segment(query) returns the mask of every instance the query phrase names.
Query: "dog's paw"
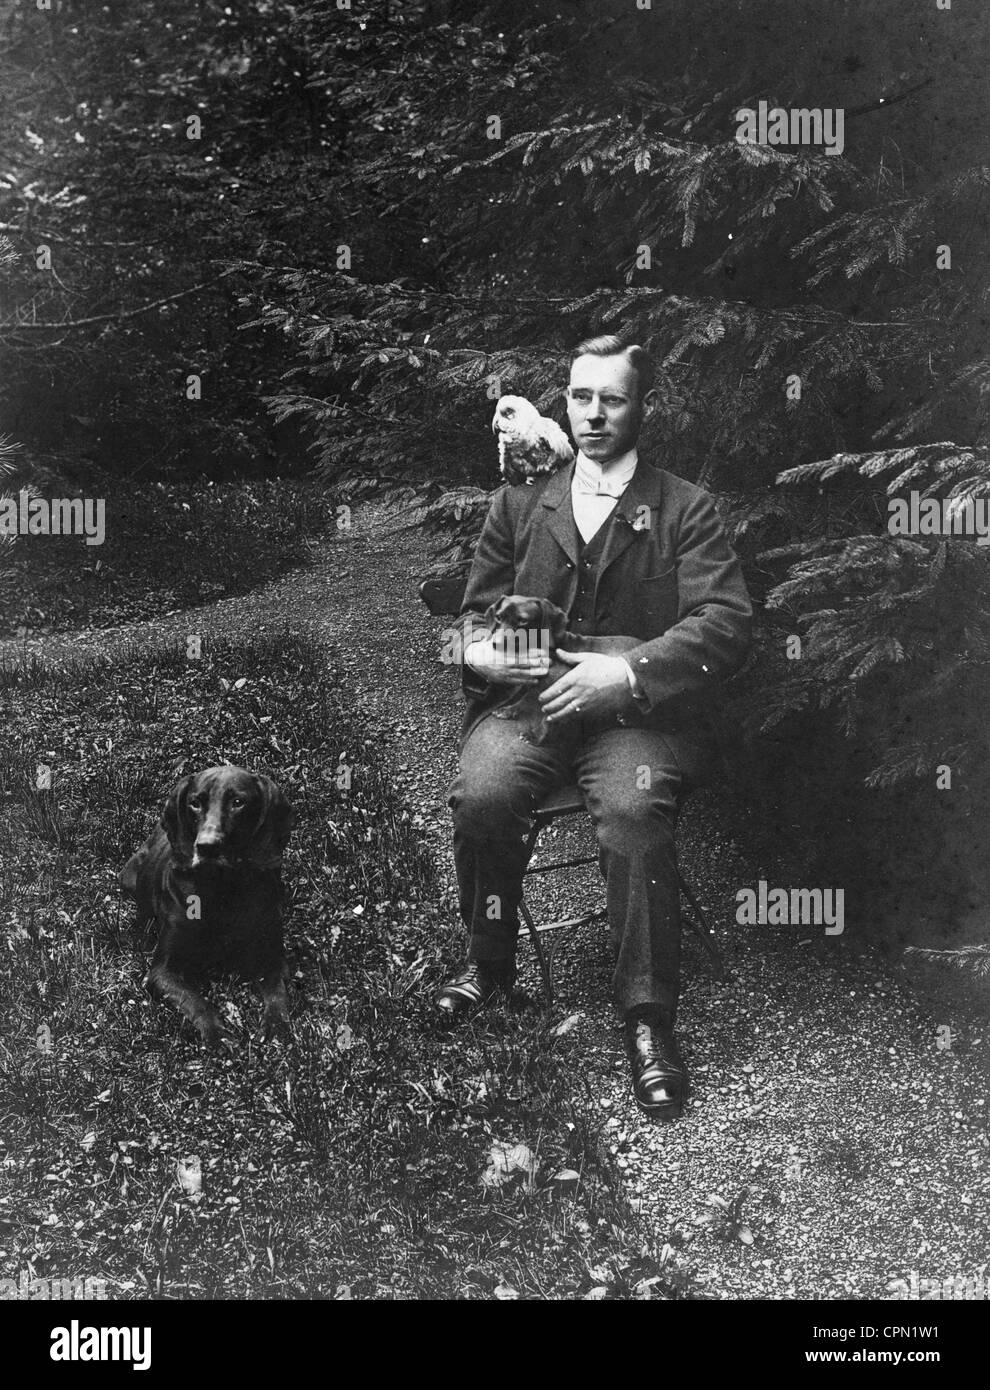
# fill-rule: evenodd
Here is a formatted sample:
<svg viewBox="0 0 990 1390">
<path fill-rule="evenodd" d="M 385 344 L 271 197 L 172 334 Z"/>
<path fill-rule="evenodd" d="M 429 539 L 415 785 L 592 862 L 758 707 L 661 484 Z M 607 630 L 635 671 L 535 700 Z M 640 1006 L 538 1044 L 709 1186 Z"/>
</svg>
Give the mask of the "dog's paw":
<svg viewBox="0 0 990 1390">
<path fill-rule="evenodd" d="M 199 1015 L 193 1022 L 202 1045 L 209 1049 L 215 1049 L 226 1041 L 226 1033 L 219 1015 L 212 1011 Z"/>
<path fill-rule="evenodd" d="M 270 1006 L 265 1008 L 258 1034 L 262 1040 L 267 1041 L 275 1037 L 288 1038 L 291 1034 L 291 1024 L 289 1016 L 282 1006 Z"/>
</svg>

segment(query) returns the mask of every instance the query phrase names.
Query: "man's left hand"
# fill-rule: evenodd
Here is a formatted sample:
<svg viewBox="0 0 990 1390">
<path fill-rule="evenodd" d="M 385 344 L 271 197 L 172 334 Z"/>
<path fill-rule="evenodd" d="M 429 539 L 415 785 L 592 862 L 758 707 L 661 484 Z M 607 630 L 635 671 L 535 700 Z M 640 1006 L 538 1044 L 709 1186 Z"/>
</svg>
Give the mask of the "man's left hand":
<svg viewBox="0 0 990 1390">
<path fill-rule="evenodd" d="M 632 706 L 633 700 L 629 684 L 627 663 L 621 658 L 597 653 L 575 653 L 559 650 L 556 658 L 574 667 L 538 697 L 549 723 L 573 717 L 615 715 Z"/>
</svg>

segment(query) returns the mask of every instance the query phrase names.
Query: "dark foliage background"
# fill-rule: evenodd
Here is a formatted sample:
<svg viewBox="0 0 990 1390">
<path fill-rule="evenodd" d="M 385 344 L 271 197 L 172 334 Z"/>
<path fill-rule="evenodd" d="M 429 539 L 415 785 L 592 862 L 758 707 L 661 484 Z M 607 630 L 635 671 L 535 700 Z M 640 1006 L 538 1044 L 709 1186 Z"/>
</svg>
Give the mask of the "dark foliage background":
<svg viewBox="0 0 990 1390">
<path fill-rule="evenodd" d="M 960 497 L 987 495 L 986 85 L 989 28 L 973 5 L 940 10 L 929 0 L 832 0 L 816 6 L 767 0 L 602 0 L 329 4 L 55 1 L 50 12 L 15 3 L 0 20 L 4 146 L 0 193 L 4 421 L 31 465 L 97 462 L 121 477 L 282 472 L 314 465 L 335 491 L 399 482 L 415 485 L 448 559 L 468 550 L 494 479 L 490 398 L 512 389 L 561 419 L 561 372 L 570 346 L 586 333 L 622 329 L 657 353 L 663 406 L 645 443 L 659 462 L 717 493 L 761 608 L 759 646 L 734 695 L 736 717 L 751 739 L 732 753 L 740 822 L 807 842 L 809 875 L 857 887 L 866 918 L 905 908 L 943 924 L 982 902 L 987 754 L 982 722 L 990 647 L 986 550 L 963 538 L 893 538 L 886 533 L 886 496 L 913 490 Z M 845 152 L 738 145 L 734 111 L 759 103 L 845 109 Z M 202 376 L 202 400 L 186 399 L 188 375 Z M 951 768 L 952 790 L 936 790 L 937 768 Z M 787 659 L 789 635 L 802 636 L 801 659 Z M 40 245 L 51 248 L 51 270 L 36 268 Z M 802 378 L 799 402 L 785 392 L 790 375 Z"/>
</svg>

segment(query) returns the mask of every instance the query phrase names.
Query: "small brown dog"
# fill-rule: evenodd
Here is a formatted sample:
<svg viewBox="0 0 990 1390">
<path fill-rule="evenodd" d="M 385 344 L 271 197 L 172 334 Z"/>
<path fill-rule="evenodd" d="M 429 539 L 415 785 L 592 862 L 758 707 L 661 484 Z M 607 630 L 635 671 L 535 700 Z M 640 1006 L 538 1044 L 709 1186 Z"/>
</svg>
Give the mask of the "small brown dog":
<svg viewBox="0 0 990 1390">
<path fill-rule="evenodd" d="M 538 647 L 548 651 L 551 664 L 547 678 L 534 685 L 513 688 L 495 710 L 496 718 L 517 719 L 524 723 L 523 738 L 534 744 L 580 739 L 590 726 L 582 719 L 568 719 L 566 724 L 548 723 L 538 696 L 574 667 L 553 659 L 557 649 L 572 652 L 592 652 L 614 655 L 641 645 L 641 639 L 623 636 L 583 636 L 569 632 L 567 615 L 558 607 L 547 600 L 508 594 L 486 610 L 484 622 L 493 635 L 505 634 L 507 647 L 520 655 L 531 653 Z"/>
<path fill-rule="evenodd" d="M 228 971 L 259 981 L 264 1004 L 264 1035 L 288 1024 L 287 975 L 281 921 L 281 859 L 290 834 L 293 813 L 278 787 L 268 778 L 225 764 L 182 778 L 169 795 L 159 826 L 119 874 L 122 888 L 137 901 L 141 916 L 156 920 L 161 931 L 146 983 L 154 996 L 171 1004 L 193 1024 L 205 1044 L 213 1046 L 223 1037 L 220 1017 L 198 991 L 204 979 Z"/>
</svg>

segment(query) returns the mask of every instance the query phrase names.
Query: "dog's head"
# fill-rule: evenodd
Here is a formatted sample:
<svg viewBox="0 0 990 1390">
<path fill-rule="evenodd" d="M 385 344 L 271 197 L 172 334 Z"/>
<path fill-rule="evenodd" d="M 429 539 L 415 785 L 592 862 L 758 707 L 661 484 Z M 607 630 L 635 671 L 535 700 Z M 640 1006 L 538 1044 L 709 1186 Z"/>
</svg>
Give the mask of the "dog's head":
<svg viewBox="0 0 990 1390">
<path fill-rule="evenodd" d="M 225 764 L 182 778 L 170 793 L 161 819 L 177 861 L 193 868 L 231 869 L 251 866 L 261 869 L 277 869 L 290 835 L 293 813 L 277 785 L 270 778 Z"/>
<path fill-rule="evenodd" d="M 567 616 L 561 609 L 548 600 L 516 595 L 507 595 L 489 607 L 485 615 L 486 624 L 492 632 L 501 629 L 541 633 L 548 632 L 551 650 L 555 648 L 567 632 Z"/>
</svg>

